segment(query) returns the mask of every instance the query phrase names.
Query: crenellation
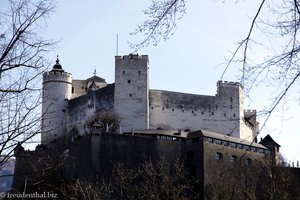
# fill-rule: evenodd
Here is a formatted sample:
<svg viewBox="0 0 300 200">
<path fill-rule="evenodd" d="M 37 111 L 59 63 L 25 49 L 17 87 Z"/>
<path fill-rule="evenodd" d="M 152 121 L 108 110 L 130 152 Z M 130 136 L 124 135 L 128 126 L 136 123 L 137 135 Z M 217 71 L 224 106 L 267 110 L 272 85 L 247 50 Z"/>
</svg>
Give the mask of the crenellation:
<svg viewBox="0 0 300 200">
<path fill-rule="evenodd" d="M 103 78 L 94 76 L 86 80 L 73 80 L 71 74 L 63 71 L 58 61 L 53 70 L 44 74 L 44 92 L 43 113 L 49 107 L 48 111 L 52 113 L 49 118 L 43 117 L 42 124 L 44 130 L 48 130 L 45 125 L 48 123 L 59 125 L 60 130 L 65 130 L 64 134 L 60 134 L 59 137 L 66 135 L 65 138 L 70 138 L 74 131 L 72 130 L 77 130 L 77 135 L 82 135 L 86 134 L 86 121 L 95 114 L 101 112 L 114 112 L 121 118 L 121 132 L 128 132 L 133 129 L 179 129 L 183 130 L 188 129 L 194 131 L 201 129 L 208 130 L 224 134 L 228 134 L 242 139 L 251 140 L 256 137 L 257 124 L 256 119 L 256 110 L 248 109 L 244 110 L 243 103 L 243 88 L 239 82 L 217 81 L 217 94 L 213 96 L 184 93 L 160 90 L 149 90 L 148 55 L 129 54 L 122 56 L 115 56 L 115 84 L 107 84 Z M 44 142 L 48 142 L 58 137 L 57 130 L 41 134 Z"/>
<path fill-rule="evenodd" d="M 257 112 L 256 109 L 247 109 L 243 111 L 246 113 L 256 113 Z"/>
<path fill-rule="evenodd" d="M 242 87 L 242 86 L 239 82 L 235 82 L 229 81 L 231 82 L 225 81 L 221 81 L 220 79 L 217 83 L 217 86 L 235 86 Z"/>
</svg>

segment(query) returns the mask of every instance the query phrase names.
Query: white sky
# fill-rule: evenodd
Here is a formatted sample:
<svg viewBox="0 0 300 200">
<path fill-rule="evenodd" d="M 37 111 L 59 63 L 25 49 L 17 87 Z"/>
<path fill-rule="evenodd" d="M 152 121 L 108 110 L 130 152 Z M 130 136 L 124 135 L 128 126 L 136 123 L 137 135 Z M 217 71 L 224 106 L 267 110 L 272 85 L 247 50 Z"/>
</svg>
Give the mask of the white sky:
<svg viewBox="0 0 300 200">
<path fill-rule="evenodd" d="M 150 88 L 176 91 L 199 94 L 215 95 L 216 85 L 225 67 L 226 59 L 230 58 L 230 52 L 234 51 L 237 43 L 247 34 L 251 20 L 261 0 L 242 1 L 237 4 L 231 1 L 210 0 L 206 1 L 189 0 L 187 4 L 187 13 L 178 25 L 175 33 L 168 41 L 159 43 L 157 47 L 150 46 L 139 51 L 140 55 L 145 54 L 149 55 L 150 65 Z M 62 65 L 65 70 L 72 73 L 74 79 L 85 79 L 93 75 L 94 68 L 98 69 L 96 74 L 106 79 L 110 83 L 114 82 L 114 57 L 116 53 L 116 35 L 119 34 L 119 55 L 124 55 L 132 52 L 127 41 L 137 42 L 141 38 L 128 35 L 145 19 L 142 10 L 150 6 L 151 0 L 119 0 L 109 1 L 89 0 L 84 2 L 77 0 L 64 0 L 57 3 L 56 11 L 49 20 L 46 36 L 60 41 L 58 47 L 53 53 L 49 53 L 49 59 L 53 60 L 53 65 L 58 53 Z M 294 111 L 299 110 L 299 104 L 300 94 L 291 97 L 296 101 L 288 101 L 283 108 L 279 108 L 270 120 L 266 128 L 258 137 L 263 137 L 268 133 L 282 146 L 281 150 L 288 160 L 300 160 L 300 150 L 296 125 L 300 118 L 299 114 Z M 255 109 L 260 110 L 267 106 L 267 101 L 270 97 L 266 95 L 265 89 L 260 89 L 251 96 L 251 100 L 247 99 L 245 105 L 245 109 Z M 238 81 L 240 64 L 232 66 L 223 79 L 230 81 Z M 257 55 L 264 55 L 258 49 Z M 295 91 L 299 93 L 299 88 Z"/>
</svg>

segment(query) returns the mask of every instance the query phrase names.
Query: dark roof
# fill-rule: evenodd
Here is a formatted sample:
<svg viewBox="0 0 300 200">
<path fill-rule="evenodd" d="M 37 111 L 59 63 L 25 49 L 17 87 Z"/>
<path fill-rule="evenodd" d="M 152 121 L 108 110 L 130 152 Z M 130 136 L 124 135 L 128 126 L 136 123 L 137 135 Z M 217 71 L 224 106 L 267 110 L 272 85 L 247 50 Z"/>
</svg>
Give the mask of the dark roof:
<svg viewBox="0 0 300 200">
<path fill-rule="evenodd" d="M 102 78 L 95 75 L 92 77 L 87 79 L 87 82 L 106 82 L 105 79 Z"/>
<path fill-rule="evenodd" d="M 53 67 L 52 71 L 64 71 L 60 63 L 59 64 L 59 60 L 57 56 L 56 63 Z"/>
<path fill-rule="evenodd" d="M 272 137 L 268 134 L 266 137 L 261 140 L 260 144 L 265 145 L 275 145 L 279 147 L 281 147 L 279 144 L 274 141 Z"/>
<path fill-rule="evenodd" d="M 218 139 L 235 143 L 247 145 L 264 149 L 268 149 L 266 147 L 261 144 L 260 144 L 250 141 L 243 139 L 218 133 L 205 130 L 199 130 L 191 132 L 187 132 L 183 131 L 178 132 L 178 130 L 167 130 L 149 129 L 137 129 L 132 132 L 137 135 L 160 135 L 169 136 L 187 139 L 190 139 L 202 137 Z"/>
</svg>

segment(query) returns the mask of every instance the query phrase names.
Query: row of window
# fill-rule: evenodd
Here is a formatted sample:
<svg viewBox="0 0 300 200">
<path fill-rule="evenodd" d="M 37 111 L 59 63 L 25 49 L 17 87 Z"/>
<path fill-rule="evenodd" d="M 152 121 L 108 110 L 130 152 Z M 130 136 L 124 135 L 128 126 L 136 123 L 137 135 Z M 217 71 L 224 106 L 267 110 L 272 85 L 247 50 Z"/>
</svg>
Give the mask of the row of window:
<svg viewBox="0 0 300 200">
<path fill-rule="evenodd" d="M 207 137 L 207 138 L 203 139 L 211 143 L 227 146 L 229 146 L 233 148 L 243 149 L 249 151 L 257 152 L 267 154 L 269 154 L 270 151 L 266 149 L 261 148 L 248 145 L 239 143 L 232 142 L 230 141 Z"/>
<path fill-rule="evenodd" d="M 203 115 L 206 113 L 203 111 L 201 111 L 201 114 Z M 155 107 L 151 106 L 151 109 L 154 110 L 154 108 Z M 211 112 L 211 115 L 214 115 L 214 112 Z M 233 114 L 233 117 L 236 117 L 236 114 Z M 190 112 L 195 113 L 195 111 L 193 110 Z M 226 118 L 226 113 L 224 113 L 223 114 Z M 162 106 L 162 110 L 165 110 L 164 106 L 163 108 Z M 183 110 L 182 108 L 182 112 L 185 112 L 184 108 Z M 174 108 L 171 110 L 174 111 Z M 169 109 L 169 107 L 166 108 Z"/>
<path fill-rule="evenodd" d="M 157 135 L 157 139 L 167 140 L 176 141 L 179 139 L 176 137 L 169 136 Z"/>
<path fill-rule="evenodd" d="M 223 161 L 223 157 L 224 158 L 222 153 L 218 152 L 215 154 L 215 159 L 218 161 Z M 229 160 L 230 158 L 230 162 L 236 162 L 237 160 L 237 156 L 235 155 L 230 155 Z M 248 158 L 245 159 L 245 164 L 247 165 L 251 165 L 252 163 L 252 159 Z"/>
<path fill-rule="evenodd" d="M 215 156 L 215 160 L 220 161 L 218 162 L 223 162 L 224 157 L 222 153 L 220 152 L 216 152 Z M 195 159 L 194 158 L 194 153 L 193 151 L 190 151 L 186 152 L 186 159 L 187 161 Z M 230 162 L 236 162 L 238 158 L 237 155 L 230 155 L 229 160 L 230 158 Z M 248 158 L 245 159 L 245 164 L 247 165 L 251 165 L 252 163 L 252 159 Z"/>
</svg>

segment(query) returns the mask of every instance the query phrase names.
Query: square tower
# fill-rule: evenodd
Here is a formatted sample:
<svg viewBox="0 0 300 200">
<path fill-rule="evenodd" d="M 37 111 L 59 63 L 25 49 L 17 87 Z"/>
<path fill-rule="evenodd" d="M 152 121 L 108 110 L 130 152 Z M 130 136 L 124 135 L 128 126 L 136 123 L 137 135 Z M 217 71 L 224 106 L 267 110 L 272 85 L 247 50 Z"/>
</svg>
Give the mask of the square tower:
<svg viewBox="0 0 300 200">
<path fill-rule="evenodd" d="M 149 129 L 149 93 L 148 70 L 148 56 L 146 55 L 139 56 L 138 54 L 131 54 L 122 57 L 117 55 L 115 58 L 115 81 L 114 104 L 114 111 L 120 116 L 121 120 L 121 132 L 127 132 L 132 131 L 132 129 Z"/>
</svg>

